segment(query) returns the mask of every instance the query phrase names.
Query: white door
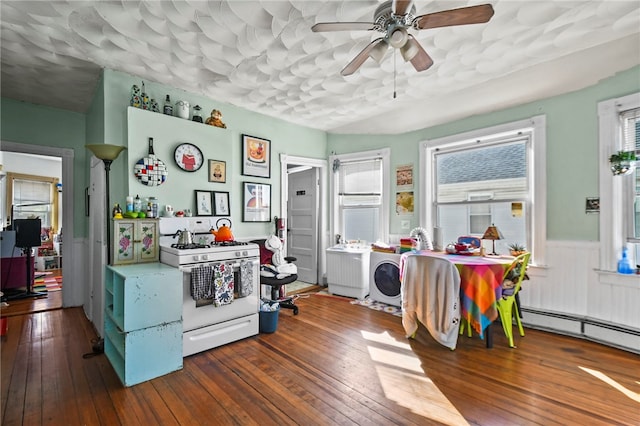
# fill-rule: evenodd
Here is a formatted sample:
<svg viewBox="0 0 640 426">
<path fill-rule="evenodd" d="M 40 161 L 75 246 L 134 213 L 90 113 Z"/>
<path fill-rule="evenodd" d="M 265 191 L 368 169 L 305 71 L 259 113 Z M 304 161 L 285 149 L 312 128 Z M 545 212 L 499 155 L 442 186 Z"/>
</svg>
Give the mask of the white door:
<svg viewBox="0 0 640 426">
<path fill-rule="evenodd" d="M 318 257 L 318 210 L 319 206 L 318 195 L 318 168 L 313 168 L 303 171 L 288 174 L 287 231 L 287 255 L 297 258 L 296 263 L 298 273 L 298 280 L 317 285 Z"/>
<path fill-rule="evenodd" d="M 85 304 L 89 296 L 87 315 L 94 325 L 100 336 L 104 336 L 104 301 L 103 290 L 104 266 L 107 262 L 104 257 L 106 245 L 105 210 L 105 170 L 103 161 L 92 158 L 91 163 L 89 195 L 90 195 L 89 207 L 90 211 L 89 248 L 89 270 L 90 284 L 88 292 L 85 296 Z"/>
</svg>

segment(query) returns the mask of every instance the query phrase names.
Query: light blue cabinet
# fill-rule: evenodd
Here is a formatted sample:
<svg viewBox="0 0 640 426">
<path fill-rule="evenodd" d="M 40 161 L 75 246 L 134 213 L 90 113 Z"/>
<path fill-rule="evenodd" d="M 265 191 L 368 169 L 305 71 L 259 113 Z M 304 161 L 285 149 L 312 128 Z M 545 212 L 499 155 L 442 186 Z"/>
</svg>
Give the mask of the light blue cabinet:
<svg viewBox="0 0 640 426">
<path fill-rule="evenodd" d="M 105 324 L 104 351 L 123 384 L 129 386 L 181 369 L 183 364 L 182 349 L 182 272 L 175 268 L 159 263 L 147 263 L 122 266 L 107 266 L 105 276 Z"/>
</svg>

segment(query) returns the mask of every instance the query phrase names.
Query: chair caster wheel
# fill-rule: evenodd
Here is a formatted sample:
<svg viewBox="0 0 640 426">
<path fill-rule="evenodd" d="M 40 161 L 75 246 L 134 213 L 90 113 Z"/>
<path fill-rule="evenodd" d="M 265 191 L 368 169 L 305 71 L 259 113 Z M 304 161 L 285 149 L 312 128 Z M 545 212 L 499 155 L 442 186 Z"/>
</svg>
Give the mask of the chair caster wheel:
<svg viewBox="0 0 640 426">
<path fill-rule="evenodd" d="M 294 315 L 298 315 L 299 311 L 297 307 L 294 307 L 293 312 Z"/>
</svg>

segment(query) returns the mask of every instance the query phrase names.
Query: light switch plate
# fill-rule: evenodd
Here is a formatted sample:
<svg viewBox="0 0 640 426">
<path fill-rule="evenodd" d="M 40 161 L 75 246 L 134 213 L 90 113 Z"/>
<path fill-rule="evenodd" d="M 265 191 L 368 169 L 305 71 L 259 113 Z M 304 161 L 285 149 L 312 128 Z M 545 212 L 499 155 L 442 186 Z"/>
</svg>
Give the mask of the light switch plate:
<svg viewBox="0 0 640 426">
<path fill-rule="evenodd" d="M 408 220 L 402 220 L 401 223 L 401 229 L 409 229 L 410 227 L 410 221 Z"/>
</svg>

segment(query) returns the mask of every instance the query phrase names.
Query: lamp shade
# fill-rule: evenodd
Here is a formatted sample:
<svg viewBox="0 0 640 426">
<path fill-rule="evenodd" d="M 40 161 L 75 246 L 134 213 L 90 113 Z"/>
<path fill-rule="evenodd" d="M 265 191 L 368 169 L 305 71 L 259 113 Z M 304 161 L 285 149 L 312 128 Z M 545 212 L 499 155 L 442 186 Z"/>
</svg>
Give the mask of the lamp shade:
<svg viewBox="0 0 640 426">
<path fill-rule="evenodd" d="M 414 38 L 410 36 L 408 40 L 405 45 L 400 48 L 401 54 L 405 62 L 411 61 L 419 52 L 418 42 Z"/>
<path fill-rule="evenodd" d="M 378 63 L 381 63 L 388 49 L 389 45 L 386 41 L 382 40 L 380 42 L 373 47 L 369 53 L 369 56 L 373 59 Z"/>
<path fill-rule="evenodd" d="M 492 225 L 488 227 L 483 236 L 482 239 L 491 240 L 497 240 L 504 239 L 504 237 L 498 229 L 493 223 Z"/>
<path fill-rule="evenodd" d="M 122 146 L 117 145 L 105 144 L 89 144 L 84 146 L 91 151 L 98 159 L 105 160 L 109 160 L 113 161 L 117 158 L 121 151 L 127 148 Z"/>
</svg>

